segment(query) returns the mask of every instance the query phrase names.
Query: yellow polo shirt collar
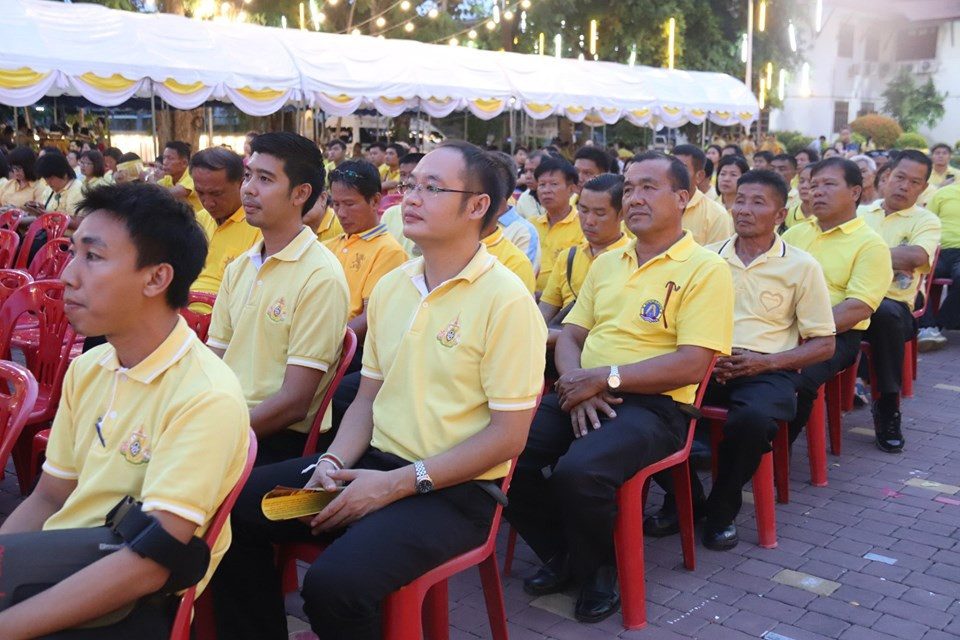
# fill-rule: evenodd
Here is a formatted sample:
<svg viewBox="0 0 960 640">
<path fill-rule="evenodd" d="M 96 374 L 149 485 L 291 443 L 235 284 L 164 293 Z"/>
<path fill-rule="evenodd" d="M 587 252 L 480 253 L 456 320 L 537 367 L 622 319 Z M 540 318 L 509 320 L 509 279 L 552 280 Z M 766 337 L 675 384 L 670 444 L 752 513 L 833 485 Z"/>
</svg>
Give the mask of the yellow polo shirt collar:
<svg viewBox="0 0 960 640">
<path fill-rule="evenodd" d="M 264 245 L 264 241 L 262 238 L 252 246 L 247 255 L 259 268 L 268 260 L 274 259 L 287 262 L 294 262 L 298 260 L 316 240 L 316 236 L 309 227 L 304 226 L 295 238 L 286 246 L 280 251 L 270 256 L 265 260 L 261 259 Z"/>
<path fill-rule="evenodd" d="M 786 254 L 786 246 L 779 234 L 774 233 L 775 239 L 773 244 L 767 252 L 756 258 L 748 265 L 743 265 L 742 261 L 736 251 L 736 244 L 737 236 L 734 236 L 724 242 L 718 253 L 722 257 L 726 260 L 735 262 L 744 268 L 750 268 L 756 265 L 761 264 L 774 257 L 784 257 Z"/>
<path fill-rule="evenodd" d="M 115 350 L 111 344 L 107 353 L 98 363 L 108 371 L 121 371 L 131 379 L 146 384 L 150 383 L 181 359 L 189 350 L 193 342 L 194 334 L 183 318 L 179 316 L 175 327 L 161 345 L 143 360 L 133 367 L 126 368 L 120 363 Z"/>
<path fill-rule="evenodd" d="M 656 256 L 643 265 L 638 265 L 637 256 L 635 251 L 636 243 L 636 239 L 632 240 L 621 250 L 621 258 L 630 261 L 635 269 L 639 268 L 667 258 L 679 262 L 684 262 L 689 259 L 695 249 L 699 245 L 693 240 L 693 236 L 689 230 L 684 230 L 681 238 L 662 253 Z"/>
<path fill-rule="evenodd" d="M 503 235 L 502 228 L 498 225 L 496 229 L 493 233 L 488 236 L 481 238 L 481 242 L 487 247 L 493 247 L 498 245 L 504 240 L 505 236 Z"/>
<path fill-rule="evenodd" d="M 435 293 L 451 284 L 461 280 L 472 283 L 489 270 L 497 263 L 497 259 L 487 251 L 486 246 L 481 243 L 473 258 L 468 263 L 458 274 L 446 281 L 434 287 L 433 291 L 427 291 L 425 279 L 424 258 L 420 257 L 407 262 L 400 267 L 408 276 L 413 284 L 424 298 Z"/>
</svg>

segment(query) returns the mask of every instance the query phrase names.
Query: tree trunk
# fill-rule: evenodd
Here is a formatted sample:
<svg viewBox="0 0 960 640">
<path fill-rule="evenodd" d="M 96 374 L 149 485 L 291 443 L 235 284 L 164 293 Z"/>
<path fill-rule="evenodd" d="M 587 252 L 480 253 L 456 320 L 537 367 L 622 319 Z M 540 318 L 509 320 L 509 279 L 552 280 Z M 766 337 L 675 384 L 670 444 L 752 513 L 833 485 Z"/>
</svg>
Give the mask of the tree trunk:
<svg viewBox="0 0 960 640">
<path fill-rule="evenodd" d="M 157 131 L 159 140 L 160 150 L 169 140 L 178 140 L 190 144 L 193 152 L 200 150 L 200 137 L 203 127 L 204 108 L 200 107 L 195 109 L 185 111 L 181 110 L 165 109 L 158 112 L 158 124 Z M 162 0 L 161 8 L 164 13 L 185 16 L 185 9 L 183 0 Z"/>
</svg>

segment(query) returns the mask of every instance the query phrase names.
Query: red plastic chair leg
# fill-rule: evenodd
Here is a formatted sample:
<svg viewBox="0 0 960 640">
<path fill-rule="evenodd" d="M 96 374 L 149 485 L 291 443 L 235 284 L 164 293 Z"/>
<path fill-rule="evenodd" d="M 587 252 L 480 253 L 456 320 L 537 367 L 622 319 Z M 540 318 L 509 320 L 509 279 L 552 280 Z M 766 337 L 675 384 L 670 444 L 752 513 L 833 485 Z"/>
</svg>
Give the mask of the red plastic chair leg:
<svg viewBox="0 0 960 640">
<path fill-rule="evenodd" d="M 508 633 L 502 587 L 497 570 L 497 563 L 495 554 L 491 554 L 491 556 L 480 563 L 479 568 L 486 606 L 493 640 L 508 640 Z"/>
<path fill-rule="evenodd" d="M 842 411 L 847 412 L 852 411 L 854 407 L 854 403 L 856 376 L 860 355 L 858 354 L 857 359 L 853 365 L 841 373 L 842 401 Z"/>
<path fill-rule="evenodd" d="M 774 497 L 774 483 L 773 454 L 768 452 L 762 456 L 760 464 L 752 479 L 755 511 L 758 532 L 759 546 L 770 549 L 777 547 L 776 530 L 776 523 Z"/>
<path fill-rule="evenodd" d="M 382 630 L 384 640 L 421 640 L 422 618 L 422 603 L 415 589 L 406 587 L 392 593 L 384 600 L 382 617 L 383 623 Z"/>
<path fill-rule="evenodd" d="M 913 387 L 913 382 L 915 378 L 915 343 L 916 337 L 912 340 L 906 341 L 902 369 L 901 397 L 906 398 L 912 398 L 914 394 Z"/>
<path fill-rule="evenodd" d="M 690 571 L 695 571 L 695 537 L 692 502 L 692 491 L 689 462 L 685 461 L 681 464 L 674 466 L 672 470 L 675 485 L 677 506 L 685 568 Z"/>
<path fill-rule="evenodd" d="M 512 566 L 517 539 L 517 532 L 512 526 L 508 526 L 508 537 L 503 570 L 503 575 L 507 577 L 511 576 L 512 572 Z"/>
<path fill-rule="evenodd" d="M 911 379 L 916 381 L 918 373 L 918 337 L 914 336 L 910 342 L 911 347 L 912 359 L 912 374 Z"/>
<path fill-rule="evenodd" d="M 821 385 L 806 427 L 808 443 L 808 451 L 811 476 L 811 483 L 815 486 L 827 486 L 826 447 L 826 437 L 824 389 Z"/>
<path fill-rule="evenodd" d="M 447 640 L 449 636 L 448 582 L 443 579 L 428 590 L 424 600 L 424 609 L 423 613 L 424 623 L 424 634 L 427 640 Z"/>
<path fill-rule="evenodd" d="M 645 493 L 645 482 L 639 478 L 634 478 L 623 485 L 619 490 L 618 503 L 624 506 L 618 512 L 615 531 L 615 544 L 621 594 L 623 624 L 626 629 L 640 629 L 646 626 L 643 526 L 643 509 Z"/>
<path fill-rule="evenodd" d="M 789 503 L 790 446 L 789 439 L 789 429 L 788 424 L 784 421 L 780 421 L 778 432 L 773 443 L 773 451 L 774 471 L 776 480 L 777 498 L 778 502 L 784 504 Z"/>
<path fill-rule="evenodd" d="M 839 374 L 826 383 L 825 388 L 825 395 L 827 418 L 830 436 L 831 453 L 838 456 L 842 454 L 842 388 L 842 378 Z"/>
</svg>

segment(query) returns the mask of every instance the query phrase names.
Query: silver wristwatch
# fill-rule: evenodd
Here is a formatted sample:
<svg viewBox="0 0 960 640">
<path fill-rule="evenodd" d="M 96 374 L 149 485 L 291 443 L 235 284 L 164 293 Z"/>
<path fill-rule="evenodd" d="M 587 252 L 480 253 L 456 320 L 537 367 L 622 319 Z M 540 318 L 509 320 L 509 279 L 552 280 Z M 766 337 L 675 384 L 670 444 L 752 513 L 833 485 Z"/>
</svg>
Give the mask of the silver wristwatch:
<svg viewBox="0 0 960 640">
<path fill-rule="evenodd" d="M 433 482 L 427 471 L 425 466 L 422 460 L 419 460 L 414 463 L 416 474 L 416 482 L 415 486 L 417 494 L 426 494 L 433 490 Z"/>
<path fill-rule="evenodd" d="M 607 378 L 607 385 L 609 390 L 614 391 L 619 388 L 621 384 L 621 380 L 618 366 L 615 365 L 610 367 L 610 372 Z"/>
</svg>

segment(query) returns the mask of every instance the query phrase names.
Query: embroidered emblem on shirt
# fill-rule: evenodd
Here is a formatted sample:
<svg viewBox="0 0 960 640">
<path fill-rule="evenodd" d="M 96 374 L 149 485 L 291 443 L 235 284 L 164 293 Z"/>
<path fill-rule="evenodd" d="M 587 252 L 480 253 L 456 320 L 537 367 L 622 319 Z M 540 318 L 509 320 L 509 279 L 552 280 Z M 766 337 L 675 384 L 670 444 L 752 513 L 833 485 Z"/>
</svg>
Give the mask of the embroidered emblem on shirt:
<svg viewBox="0 0 960 640">
<path fill-rule="evenodd" d="M 768 291 L 763 291 L 760 295 L 760 303 L 767 312 L 770 312 L 779 307 L 783 304 L 784 299 L 781 294 Z"/>
<path fill-rule="evenodd" d="M 283 322 L 286 318 L 286 306 L 284 298 L 281 297 L 267 309 L 266 314 L 269 319 L 274 322 L 277 323 Z"/>
<path fill-rule="evenodd" d="M 442 346 L 449 348 L 456 346 L 460 343 L 460 314 L 446 327 L 437 334 L 437 339 Z"/>
<path fill-rule="evenodd" d="M 644 302 L 641 309 L 640 316 L 641 319 L 649 323 L 655 323 L 660 320 L 663 310 L 661 303 L 656 300 L 652 299 Z"/>
<path fill-rule="evenodd" d="M 366 259 L 366 256 L 358 253 L 353 258 L 350 264 L 350 269 L 356 272 L 360 271 Z"/>
<path fill-rule="evenodd" d="M 127 440 L 121 444 L 119 451 L 126 461 L 132 464 L 144 464 L 150 461 L 151 457 L 151 451 L 149 447 L 146 435 L 142 428 L 133 432 Z"/>
</svg>

